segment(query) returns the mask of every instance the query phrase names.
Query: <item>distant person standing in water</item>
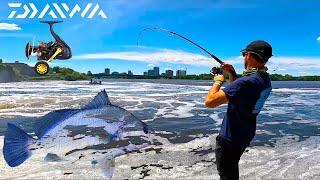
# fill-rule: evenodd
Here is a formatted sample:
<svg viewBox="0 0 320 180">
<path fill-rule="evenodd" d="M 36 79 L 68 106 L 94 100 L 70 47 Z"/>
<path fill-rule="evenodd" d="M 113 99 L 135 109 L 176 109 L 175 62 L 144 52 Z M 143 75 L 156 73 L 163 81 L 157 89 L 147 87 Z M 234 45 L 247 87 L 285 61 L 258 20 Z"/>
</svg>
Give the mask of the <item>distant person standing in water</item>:
<svg viewBox="0 0 320 180">
<path fill-rule="evenodd" d="M 256 118 L 262 108 L 272 89 L 271 85 L 271 81 L 265 65 L 272 55 L 272 46 L 266 42 L 258 40 L 250 43 L 245 49 L 241 51 L 244 58 L 244 62 L 245 70 L 242 77 L 237 78 L 236 72 L 231 64 L 223 64 L 221 68 L 223 72 L 229 76 L 230 82 L 224 89 L 220 89 L 225 79 L 223 75 L 215 75 L 214 80 L 215 81 L 205 100 L 205 104 L 207 107 L 214 108 L 222 104 L 228 103 L 227 111 L 224 117 L 221 129 L 216 139 L 216 146 L 215 150 L 217 169 L 220 175 L 220 179 L 227 180 L 239 179 L 239 169 L 238 164 L 241 156 L 252 140 L 254 138 L 256 129 Z"/>
</svg>

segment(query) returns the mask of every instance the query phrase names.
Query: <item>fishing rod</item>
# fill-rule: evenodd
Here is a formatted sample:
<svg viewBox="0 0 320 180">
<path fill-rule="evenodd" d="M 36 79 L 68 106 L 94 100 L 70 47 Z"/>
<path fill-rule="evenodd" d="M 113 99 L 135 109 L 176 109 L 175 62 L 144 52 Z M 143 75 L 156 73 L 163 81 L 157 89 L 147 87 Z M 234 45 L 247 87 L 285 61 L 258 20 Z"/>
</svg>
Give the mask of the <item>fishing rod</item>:
<svg viewBox="0 0 320 180">
<path fill-rule="evenodd" d="M 160 28 L 154 27 L 156 28 L 145 28 L 142 30 L 140 32 L 138 36 L 137 46 L 139 46 L 139 40 L 140 40 L 143 33 L 143 32 L 148 31 L 156 31 L 165 32 L 183 39 L 191 43 L 199 48 L 208 54 L 221 65 L 225 63 L 217 57 L 201 46 L 188 38 L 175 32 L 166 29 Z M 213 67 L 210 71 L 210 73 L 214 75 L 215 74 L 222 74 L 222 71 L 220 67 Z M 277 71 L 279 67 L 277 67 L 271 72 L 273 72 Z"/>
<path fill-rule="evenodd" d="M 222 65 L 224 62 L 217 57 L 201 46 L 193 41 L 177 33 L 166 29 L 160 28 L 146 28 L 142 30 L 139 34 L 138 40 L 137 42 L 137 46 L 139 46 L 139 40 L 143 33 L 143 32 L 151 30 L 152 31 L 159 31 L 169 33 L 171 35 L 173 35 L 183 39 L 191 43 L 201 49 L 208 54 L 215 60 L 220 64 Z"/>
</svg>

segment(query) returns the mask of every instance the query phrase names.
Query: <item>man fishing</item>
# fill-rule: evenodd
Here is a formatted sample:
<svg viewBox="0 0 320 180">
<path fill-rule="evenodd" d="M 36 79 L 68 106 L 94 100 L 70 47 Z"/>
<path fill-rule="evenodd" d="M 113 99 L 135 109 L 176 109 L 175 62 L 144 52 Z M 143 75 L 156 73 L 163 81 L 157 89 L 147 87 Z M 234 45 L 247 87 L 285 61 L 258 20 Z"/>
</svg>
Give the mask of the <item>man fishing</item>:
<svg viewBox="0 0 320 180">
<path fill-rule="evenodd" d="M 230 83 L 224 89 L 220 89 L 225 79 L 223 75 L 217 73 L 214 77 L 214 83 L 209 91 L 204 103 L 207 107 L 214 108 L 224 103 L 228 103 L 227 111 L 224 117 L 221 129 L 216 139 L 216 149 L 215 149 L 217 169 L 222 180 L 239 179 L 239 171 L 238 164 L 241 156 L 250 143 L 250 141 L 254 138 L 256 129 L 256 118 L 262 108 L 272 89 L 271 85 L 271 81 L 265 65 L 272 55 L 272 46 L 266 42 L 258 40 L 250 43 L 245 49 L 241 51 L 244 59 L 245 70 L 242 77 L 238 78 L 232 65 L 223 63 L 221 67 L 223 73 L 229 76 Z"/>
</svg>

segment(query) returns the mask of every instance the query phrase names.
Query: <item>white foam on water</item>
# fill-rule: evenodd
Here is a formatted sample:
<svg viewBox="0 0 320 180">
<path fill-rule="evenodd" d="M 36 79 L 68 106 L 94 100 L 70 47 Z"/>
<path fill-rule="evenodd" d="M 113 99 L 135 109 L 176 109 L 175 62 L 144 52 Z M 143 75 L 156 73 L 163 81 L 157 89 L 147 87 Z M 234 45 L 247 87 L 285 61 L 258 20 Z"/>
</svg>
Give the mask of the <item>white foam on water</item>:
<svg viewBox="0 0 320 180">
<path fill-rule="evenodd" d="M 197 108 L 197 104 L 204 108 L 202 101 L 206 94 L 210 86 L 196 86 L 152 83 L 134 82 L 104 82 L 103 85 L 95 86 L 88 85 L 86 81 L 67 82 L 63 81 L 41 81 L 37 82 L 28 82 L 8 83 L 0 84 L 0 93 L 6 94 L 0 97 L 0 117 L 13 117 L 15 113 L 22 116 L 33 117 L 43 115 L 50 111 L 65 108 L 75 108 L 80 107 L 80 104 L 90 100 L 95 94 L 103 89 L 106 89 L 111 99 L 125 101 L 131 103 L 137 103 L 137 105 L 129 105 L 125 107 L 129 110 L 140 110 L 154 108 L 143 105 L 144 103 L 151 102 L 155 104 L 162 104 L 155 115 L 153 119 L 158 117 L 171 118 L 185 118 L 194 116 L 189 110 Z M 302 89 L 296 89 L 283 88 L 279 89 L 273 89 L 274 93 L 280 94 L 285 93 L 292 93 L 289 97 L 274 98 L 273 93 L 268 100 L 261 114 L 273 115 L 291 113 L 295 110 L 293 107 L 286 107 L 287 103 L 292 103 L 310 106 L 318 101 L 318 99 L 305 99 L 301 97 L 301 93 L 309 94 L 316 94 L 320 91 L 316 88 Z M 195 94 L 202 99 L 195 98 L 192 102 L 183 100 L 183 98 Z M 272 107 L 276 104 L 277 105 L 283 104 L 283 106 Z M 173 103 L 179 103 L 183 105 L 173 105 Z"/>
<path fill-rule="evenodd" d="M 212 118 L 215 123 L 215 125 L 221 125 L 223 121 L 223 118 L 220 118 L 217 113 L 213 114 L 210 114 L 209 118 L 210 116 L 211 120 Z"/>
<path fill-rule="evenodd" d="M 319 166 L 320 158 L 320 137 L 311 137 L 305 141 L 299 142 L 289 142 L 288 138 L 284 137 L 284 139 L 280 140 L 277 144 L 275 148 L 271 148 L 263 147 L 253 148 L 249 149 L 249 152 L 244 154 L 240 163 L 245 168 L 241 169 L 240 167 L 240 173 L 243 173 L 243 178 L 247 178 L 254 177 L 258 179 L 318 179 L 320 176 Z M 246 171 L 248 166 L 250 167 L 250 171 Z"/>
<path fill-rule="evenodd" d="M 146 148 L 162 149 L 159 154 L 154 151 L 140 151 L 143 153 L 134 153 L 121 156 L 116 159 L 116 163 L 114 175 L 113 179 L 136 178 L 142 178 L 143 174 L 142 171 L 148 170 L 148 174 L 147 178 L 154 179 L 192 179 L 196 178 L 201 179 L 215 179 L 219 178 L 214 161 L 215 156 L 213 151 L 204 156 L 200 156 L 194 153 L 198 150 L 207 150 L 215 146 L 215 135 L 210 135 L 212 136 L 199 138 L 186 143 L 176 144 L 172 144 L 165 140 L 159 140 L 165 145 L 152 145 Z M 240 179 L 318 179 L 320 175 L 320 137 L 311 137 L 306 140 L 301 142 L 288 142 L 284 144 L 285 140 L 282 142 L 276 143 L 275 147 L 248 147 L 249 151 L 244 153 L 240 161 Z M 42 160 L 42 156 L 36 154 L 19 167 L 13 168 L 7 166 L 3 159 L 2 153 L 0 155 L 0 168 L 1 178 L 21 178 L 26 179 L 31 178 L 42 179 L 57 178 L 61 179 L 78 178 L 84 179 L 89 178 L 103 178 L 99 169 L 91 164 L 92 157 L 85 157 L 72 165 L 67 161 L 49 163 Z M 3 137 L 0 137 L 0 146 L 2 149 Z M 64 173 L 73 173 L 70 175 L 64 175 Z M 200 161 L 202 159 L 207 161 Z"/>
<path fill-rule="evenodd" d="M 260 124 L 267 125 L 276 125 L 284 123 L 285 122 L 264 122 L 260 121 Z"/>
<path fill-rule="evenodd" d="M 301 98 L 302 95 L 296 95 L 298 94 L 293 94 L 291 95 L 287 98 L 286 99 L 288 103 L 294 103 L 294 105 L 298 105 L 313 106 L 316 104 L 319 104 L 319 100 L 318 99 L 310 98 L 312 94 L 303 95 L 303 96 L 306 96 L 303 98 Z"/>
<path fill-rule="evenodd" d="M 291 112 L 292 110 L 293 112 L 293 108 L 287 107 L 281 107 L 273 108 L 267 105 L 265 105 L 260 113 L 261 114 L 272 115 L 283 114 L 287 114 Z"/>
<path fill-rule="evenodd" d="M 162 93 L 155 93 L 146 95 L 146 96 L 153 97 L 163 97 L 172 96 L 187 95 L 202 94 L 204 94 L 208 92 L 206 91 L 193 91 L 183 92 L 167 93 L 163 93 L 163 91 L 161 90 Z"/>
<path fill-rule="evenodd" d="M 272 135 L 276 135 L 276 134 L 266 130 L 257 129 L 256 132 L 256 134 L 261 134 Z"/>
<path fill-rule="evenodd" d="M 195 115 L 191 113 L 191 111 L 195 105 L 193 102 L 180 101 L 176 100 L 165 100 L 161 101 L 157 100 L 152 101 L 158 103 L 166 104 L 164 107 L 157 109 L 157 113 L 155 113 L 155 119 L 156 117 L 171 118 L 185 118 L 192 117 Z M 180 104 L 176 106 L 172 104 Z"/>
<path fill-rule="evenodd" d="M 155 131 L 155 133 L 166 134 L 174 134 L 174 133 L 167 131 Z"/>
<path fill-rule="evenodd" d="M 35 116 L 41 116 L 50 111 L 65 108 L 76 108 L 86 103 L 100 91 L 105 88 L 111 100 L 129 102 L 124 108 L 131 111 L 142 111 L 146 109 L 156 110 L 152 118 L 146 121 L 152 121 L 156 118 L 187 118 L 197 116 L 208 116 L 206 113 L 194 114 L 191 110 L 204 110 L 203 99 L 211 86 L 196 86 L 148 83 L 124 82 L 105 82 L 100 86 L 89 86 L 86 81 L 67 82 L 59 81 L 24 82 L 0 84 L 0 117 Z M 160 154 L 153 151 L 124 155 L 117 158 L 114 179 L 135 178 L 143 178 L 143 172 L 148 170 L 146 178 L 155 179 L 219 179 L 214 162 L 214 152 L 201 157 L 194 152 L 198 149 L 209 149 L 214 143 L 214 136 L 204 137 L 198 134 L 196 139 L 187 143 L 173 144 L 166 138 L 158 136 L 150 136 L 163 144 L 158 146 L 149 146 L 155 149 L 161 149 Z M 275 147 L 252 147 L 242 157 L 240 163 L 240 171 L 241 179 L 320 179 L 320 158 L 319 137 L 313 137 L 301 142 L 295 142 L 300 138 L 295 135 L 288 135 L 281 131 L 284 138 L 276 138 L 277 143 Z M 0 153 L 0 179 L 5 178 L 45 179 L 49 177 L 59 179 L 99 179 L 104 178 L 98 168 L 91 164 L 92 157 L 85 157 L 73 164 L 67 161 L 47 163 L 42 160 L 46 154 L 35 154 L 22 165 L 16 168 L 11 168 L 4 162 L 2 153 Z M 261 113 L 273 117 L 288 114 L 295 116 L 295 120 L 283 121 L 288 124 L 297 123 L 316 124 L 315 117 L 308 119 L 306 114 L 296 113 L 297 106 L 307 108 L 314 108 L 314 104 L 319 104 L 319 98 L 311 98 L 319 95 L 319 89 L 296 89 L 284 88 L 280 89 L 274 89 Z M 222 119 L 217 116 L 227 106 L 223 104 L 222 108 L 215 109 L 214 113 L 209 115 L 214 121 L 216 125 L 221 125 Z M 275 118 L 267 122 L 258 122 L 264 125 L 276 125 L 281 123 Z M 257 134 L 275 135 L 273 133 L 265 130 L 257 130 Z M 0 148 L 3 148 L 3 137 L 0 137 Z M 168 169 L 155 166 L 155 164 L 162 165 Z M 173 134 L 170 132 L 159 132 L 163 134 Z M 190 100 L 190 97 L 196 94 L 194 99 Z M 144 167 L 132 169 L 132 167 L 143 166 Z M 63 175 L 70 172 L 73 174 Z"/>
<path fill-rule="evenodd" d="M 272 92 L 289 93 L 309 93 L 307 94 L 312 93 L 318 94 L 320 93 L 318 88 L 281 88 L 277 89 L 273 89 Z"/>
</svg>

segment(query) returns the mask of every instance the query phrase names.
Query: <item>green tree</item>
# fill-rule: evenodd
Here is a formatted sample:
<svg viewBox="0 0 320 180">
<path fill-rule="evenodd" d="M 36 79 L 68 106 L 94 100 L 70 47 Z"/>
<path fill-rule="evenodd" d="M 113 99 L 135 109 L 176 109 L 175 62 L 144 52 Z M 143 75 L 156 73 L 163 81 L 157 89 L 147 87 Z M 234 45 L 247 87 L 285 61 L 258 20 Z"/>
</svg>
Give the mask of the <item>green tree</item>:
<svg viewBox="0 0 320 180">
<path fill-rule="evenodd" d="M 58 66 L 56 66 L 52 68 L 52 71 L 56 73 L 60 73 L 61 72 L 61 68 Z"/>
</svg>

